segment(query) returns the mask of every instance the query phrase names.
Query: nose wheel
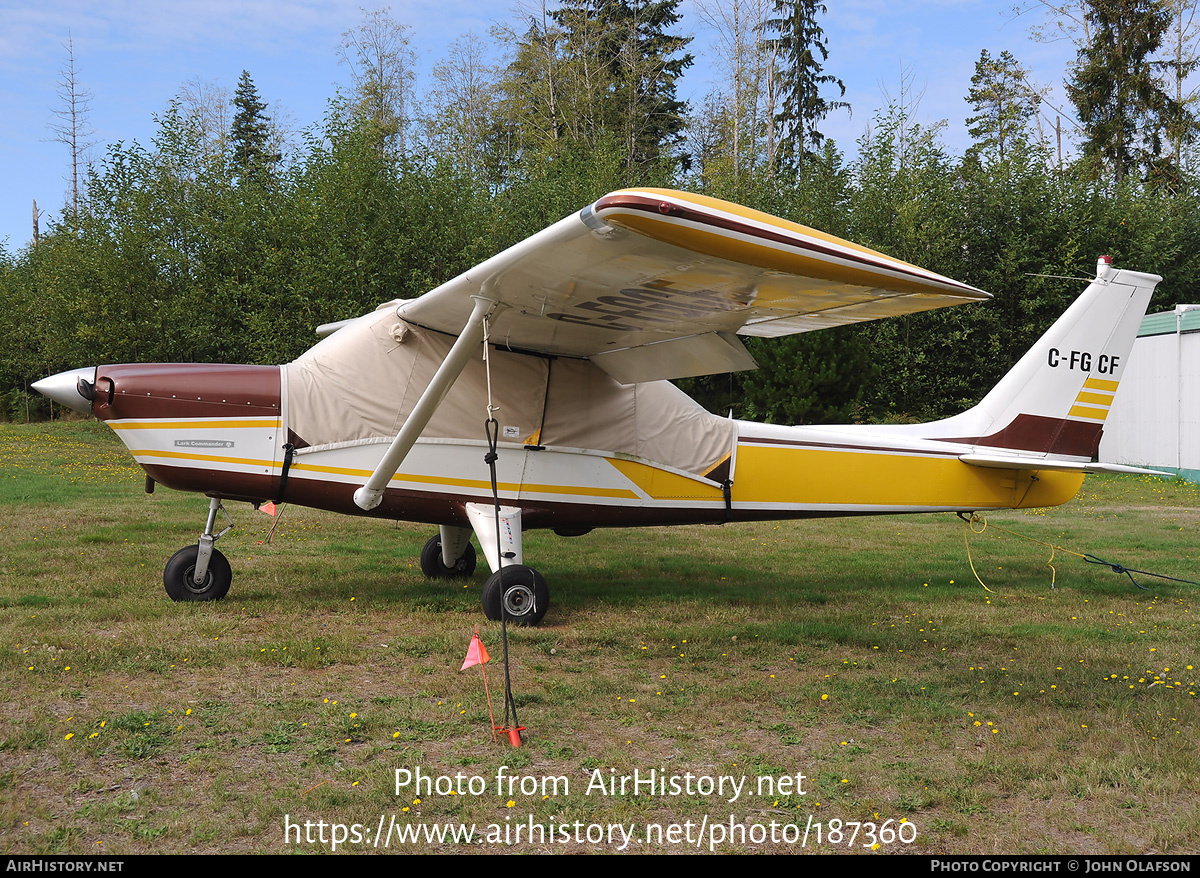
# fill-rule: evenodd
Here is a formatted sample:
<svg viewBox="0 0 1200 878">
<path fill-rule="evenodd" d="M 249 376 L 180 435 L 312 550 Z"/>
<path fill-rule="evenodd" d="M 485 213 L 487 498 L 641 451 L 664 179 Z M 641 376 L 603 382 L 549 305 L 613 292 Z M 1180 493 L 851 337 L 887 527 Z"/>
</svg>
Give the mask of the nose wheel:
<svg viewBox="0 0 1200 878">
<path fill-rule="evenodd" d="M 223 554 L 214 548 L 215 541 L 226 534 L 234 526 L 231 519 L 218 498 L 211 498 L 205 529 L 196 544 L 186 546 L 175 553 L 165 566 L 163 577 L 165 589 L 172 600 L 178 602 L 219 600 L 226 596 L 231 584 L 232 574 L 230 564 Z M 224 515 L 229 525 L 218 533 L 213 533 L 218 511 Z"/>
<path fill-rule="evenodd" d="M 181 549 L 172 556 L 165 567 L 163 577 L 165 588 L 170 598 L 176 602 L 221 600 L 230 588 L 232 577 L 231 567 L 225 556 L 217 550 L 212 549 L 207 568 L 201 581 L 197 583 L 195 579 L 199 546 L 191 545 Z"/>
</svg>

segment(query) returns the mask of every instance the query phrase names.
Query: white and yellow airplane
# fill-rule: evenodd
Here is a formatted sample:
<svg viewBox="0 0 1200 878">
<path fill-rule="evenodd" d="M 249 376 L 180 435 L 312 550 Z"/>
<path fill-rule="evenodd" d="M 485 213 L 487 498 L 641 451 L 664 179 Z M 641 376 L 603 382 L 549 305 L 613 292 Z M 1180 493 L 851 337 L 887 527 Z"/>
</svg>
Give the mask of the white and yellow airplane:
<svg viewBox="0 0 1200 878">
<path fill-rule="evenodd" d="M 212 544 L 229 529 L 215 531 L 223 500 L 287 502 L 347 513 L 439 525 L 420 556 L 429 577 L 468 577 L 475 568 L 474 531 L 493 573 L 483 588 L 484 613 L 536 625 L 549 607 L 546 581 L 522 560 L 522 531 L 542 527 L 570 537 L 595 528 L 1047 506 L 1065 503 L 1079 490 L 1085 472 L 1144 470 L 1091 463 L 1143 312 L 1160 277 L 1113 268 L 1102 256 L 1096 279 L 978 406 L 952 418 L 922 425 L 774 426 L 711 415 L 666 380 L 756 367 L 738 336 L 774 337 L 986 299 L 980 290 L 803 226 L 716 199 L 666 190 L 617 191 L 415 300 L 388 302 L 366 316 L 319 328 L 325 338 L 298 359 L 283 366 L 167 364 L 97 366 L 61 373 L 34 384 L 42 394 L 108 422 L 147 473 L 147 481 L 211 498 L 204 534 L 171 557 L 164 572 L 165 589 L 174 600 L 219 600 L 231 586 L 231 565 Z M 495 503 L 484 421 L 495 415 Z"/>
</svg>

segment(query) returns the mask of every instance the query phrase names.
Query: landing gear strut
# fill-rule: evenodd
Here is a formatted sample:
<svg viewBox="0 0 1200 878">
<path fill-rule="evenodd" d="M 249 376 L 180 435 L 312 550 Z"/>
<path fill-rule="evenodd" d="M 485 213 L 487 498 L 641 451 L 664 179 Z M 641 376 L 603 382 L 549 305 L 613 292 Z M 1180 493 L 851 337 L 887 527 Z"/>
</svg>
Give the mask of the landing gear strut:
<svg viewBox="0 0 1200 878">
<path fill-rule="evenodd" d="M 195 545 L 186 546 L 174 554 L 166 565 L 163 576 L 165 589 L 173 601 L 204 601 L 219 600 L 226 595 L 231 585 L 232 571 L 228 561 L 223 554 L 214 548 L 215 541 L 226 534 L 234 526 L 231 519 L 218 498 L 211 498 L 209 512 L 204 531 Z M 218 511 L 224 515 L 229 525 L 218 533 L 213 533 Z"/>
</svg>

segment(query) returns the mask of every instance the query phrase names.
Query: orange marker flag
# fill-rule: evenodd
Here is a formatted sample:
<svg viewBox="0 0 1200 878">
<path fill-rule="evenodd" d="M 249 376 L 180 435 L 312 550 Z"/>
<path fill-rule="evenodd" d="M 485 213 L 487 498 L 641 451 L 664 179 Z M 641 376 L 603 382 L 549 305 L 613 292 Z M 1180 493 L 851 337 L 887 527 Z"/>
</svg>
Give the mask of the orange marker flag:
<svg viewBox="0 0 1200 878">
<path fill-rule="evenodd" d="M 490 656 L 481 641 L 477 629 L 471 640 L 465 660 L 460 670 L 464 670 L 477 664 L 482 665 L 490 660 Z"/>
<path fill-rule="evenodd" d="M 269 501 L 260 505 L 260 511 L 272 516 L 276 516 L 276 506 L 274 502 Z"/>
</svg>

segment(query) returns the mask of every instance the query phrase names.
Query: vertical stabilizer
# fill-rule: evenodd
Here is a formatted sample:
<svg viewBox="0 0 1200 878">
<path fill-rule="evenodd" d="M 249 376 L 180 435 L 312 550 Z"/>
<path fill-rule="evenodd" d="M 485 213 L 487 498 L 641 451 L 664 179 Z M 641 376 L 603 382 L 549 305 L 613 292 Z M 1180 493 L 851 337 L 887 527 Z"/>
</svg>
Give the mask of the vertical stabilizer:
<svg viewBox="0 0 1200 878">
<path fill-rule="evenodd" d="M 1096 454 L 1102 429 L 1146 308 L 1160 276 L 1113 269 L 1109 257 L 1100 257 L 1096 279 L 977 406 L 957 417 L 927 425 L 923 436 L 973 444 L 980 448 L 1088 461 Z"/>
</svg>

